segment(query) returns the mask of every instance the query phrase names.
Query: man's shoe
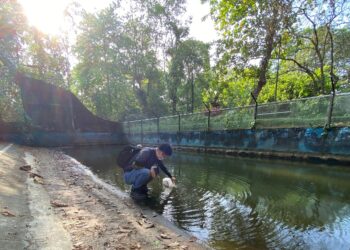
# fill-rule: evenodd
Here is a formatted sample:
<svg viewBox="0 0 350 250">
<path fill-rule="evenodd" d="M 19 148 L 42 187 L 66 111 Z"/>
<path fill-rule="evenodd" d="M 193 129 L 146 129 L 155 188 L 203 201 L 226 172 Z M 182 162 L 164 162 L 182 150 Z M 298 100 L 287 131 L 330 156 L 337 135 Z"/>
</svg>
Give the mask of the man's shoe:
<svg viewBox="0 0 350 250">
<path fill-rule="evenodd" d="M 131 197 L 138 200 L 142 199 L 146 199 L 147 198 L 148 190 L 147 186 L 142 186 L 138 188 L 136 188 L 132 187 L 131 192 Z"/>
</svg>

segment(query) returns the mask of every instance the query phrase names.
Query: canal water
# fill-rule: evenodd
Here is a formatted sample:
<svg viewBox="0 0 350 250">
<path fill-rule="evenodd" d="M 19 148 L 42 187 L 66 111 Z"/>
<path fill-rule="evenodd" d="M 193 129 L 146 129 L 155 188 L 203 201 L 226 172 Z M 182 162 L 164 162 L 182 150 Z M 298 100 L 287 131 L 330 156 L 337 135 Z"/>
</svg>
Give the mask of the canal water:
<svg viewBox="0 0 350 250">
<path fill-rule="evenodd" d="M 146 205 L 152 209 L 196 237 L 206 242 L 215 249 L 350 249 L 350 168 L 343 167 L 279 161 L 227 157 L 220 155 L 210 155 L 194 153 L 175 152 L 173 156 L 164 162 L 173 175 L 177 176 L 177 187 L 170 192 L 163 190 L 160 178 L 150 184 L 150 199 Z M 130 187 L 124 184 L 121 170 L 116 164 L 116 156 L 121 148 L 113 146 L 85 147 L 66 149 L 64 151 L 91 169 L 95 174 L 109 183 L 118 186 L 121 190 L 129 191 Z"/>
</svg>

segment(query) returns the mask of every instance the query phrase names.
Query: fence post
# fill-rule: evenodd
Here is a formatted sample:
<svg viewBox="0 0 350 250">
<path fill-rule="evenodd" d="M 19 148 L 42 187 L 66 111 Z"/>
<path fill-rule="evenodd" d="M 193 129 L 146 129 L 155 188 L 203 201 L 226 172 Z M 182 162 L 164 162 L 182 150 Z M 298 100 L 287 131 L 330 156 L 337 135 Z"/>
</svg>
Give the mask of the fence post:
<svg viewBox="0 0 350 250">
<path fill-rule="evenodd" d="M 210 131 L 211 130 L 210 125 L 211 111 L 212 110 L 208 109 L 208 123 L 207 127 L 208 125 L 207 130 Z"/>
<path fill-rule="evenodd" d="M 251 91 L 251 94 L 250 92 L 251 96 L 253 99 L 255 103 L 254 116 L 254 122 L 252 126 L 252 128 L 255 128 L 256 124 L 256 119 L 258 111 L 258 103 L 255 97 Z"/>
<path fill-rule="evenodd" d="M 332 85 L 332 94 L 331 96 L 329 105 L 327 115 L 327 119 L 326 123 L 324 127 L 324 131 L 326 131 L 330 129 L 331 128 L 332 116 L 334 103 L 335 95 L 335 88 L 333 84 Z"/>
<path fill-rule="evenodd" d="M 182 131 L 181 130 L 181 116 L 182 115 L 178 114 L 178 132 Z"/>
<path fill-rule="evenodd" d="M 140 120 L 141 130 L 141 144 L 143 144 L 143 119 Z"/>
<path fill-rule="evenodd" d="M 157 142 L 158 144 L 160 140 L 159 139 L 159 130 L 160 132 L 159 125 L 159 117 L 157 117 Z"/>
<path fill-rule="evenodd" d="M 128 120 L 127 122 L 128 126 L 128 130 L 129 138 L 130 140 L 131 132 L 130 125 L 130 121 Z"/>
</svg>

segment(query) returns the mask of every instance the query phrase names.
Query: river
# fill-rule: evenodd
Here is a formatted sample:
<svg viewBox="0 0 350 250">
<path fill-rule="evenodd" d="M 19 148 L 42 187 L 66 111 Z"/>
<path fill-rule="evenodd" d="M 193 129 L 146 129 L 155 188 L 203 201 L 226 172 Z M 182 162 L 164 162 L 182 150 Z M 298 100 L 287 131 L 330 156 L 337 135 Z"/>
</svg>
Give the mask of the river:
<svg viewBox="0 0 350 250">
<path fill-rule="evenodd" d="M 227 157 L 222 155 L 212 155 L 176 151 L 165 163 L 171 173 L 177 177 L 177 186 L 170 193 L 163 190 L 160 178 L 150 184 L 150 197 L 146 205 L 192 235 L 206 242 L 215 249 L 349 249 L 350 243 L 350 169 L 346 167 L 283 161 Z M 114 146 L 101 146 L 97 147 L 87 147 L 67 148 L 63 150 L 91 169 L 97 176 L 127 192 L 131 188 L 124 184 L 121 170 L 116 163 L 116 156 L 121 148 Z"/>
</svg>

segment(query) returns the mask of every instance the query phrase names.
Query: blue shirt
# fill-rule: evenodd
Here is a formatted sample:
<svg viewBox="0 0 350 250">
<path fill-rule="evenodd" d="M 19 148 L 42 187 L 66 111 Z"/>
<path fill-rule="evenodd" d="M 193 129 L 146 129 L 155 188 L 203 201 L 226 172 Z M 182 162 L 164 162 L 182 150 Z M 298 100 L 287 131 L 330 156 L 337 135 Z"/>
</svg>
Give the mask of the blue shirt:
<svg viewBox="0 0 350 250">
<path fill-rule="evenodd" d="M 144 167 L 150 170 L 152 166 L 156 166 L 158 167 L 154 169 L 159 175 L 159 167 L 168 177 L 172 178 L 172 176 L 168 170 L 164 165 L 162 161 L 157 158 L 156 153 L 156 148 L 145 147 L 137 154 L 136 155 L 132 161 L 133 164 L 139 167 Z"/>
</svg>

